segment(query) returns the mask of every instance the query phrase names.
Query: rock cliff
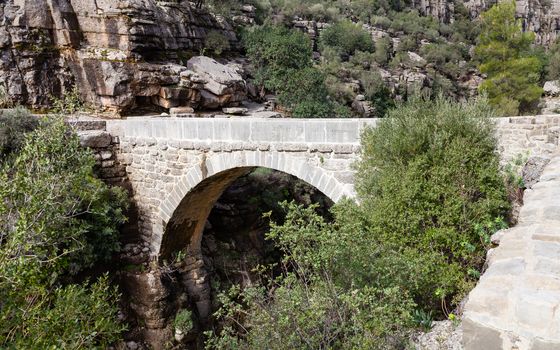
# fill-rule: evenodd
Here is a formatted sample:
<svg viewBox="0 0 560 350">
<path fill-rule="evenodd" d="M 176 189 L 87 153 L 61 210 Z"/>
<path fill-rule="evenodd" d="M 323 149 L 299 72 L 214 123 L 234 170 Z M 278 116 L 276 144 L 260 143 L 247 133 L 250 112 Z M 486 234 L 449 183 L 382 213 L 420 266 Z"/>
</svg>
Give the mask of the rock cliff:
<svg viewBox="0 0 560 350">
<path fill-rule="evenodd" d="M 553 0 L 517 0 L 517 16 L 522 20 L 524 29 L 536 32 L 536 42 L 543 45 L 548 46 L 558 38 L 560 31 L 560 2 Z M 467 10 L 471 18 L 476 18 L 485 10 L 497 2 L 497 0 L 462 0 L 455 2 L 447 0 L 412 0 L 412 5 L 423 14 L 433 16 L 445 24 L 453 21 L 456 13 L 462 7 Z"/>
<path fill-rule="evenodd" d="M 15 101 L 38 109 L 48 105 L 50 96 L 59 96 L 73 85 L 78 86 L 83 97 L 98 108 L 117 113 L 125 112 L 145 104 L 158 104 L 159 97 L 165 98 L 169 90 L 162 91 L 162 87 L 173 87 L 181 82 L 180 73 L 187 68 L 181 65 L 204 48 L 206 35 L 211 31 L 217 31 L 230 42 L 230 46 L 234 49 L 239 45 L 232 27 L 219 18 L 185 1 L 125 0 L 8 0 L 0 3 L 0 79 L 8 93 Z M 193 93 L 186 89 L 183 94 Z"/>
<path fill-rule="evenodd" d="M 231 23 L 186 0 L 155 1 L 151 0 L 0 0 L 0 91 L 5 90 L 9 97 L 17 103 L 39 109 L 48 108 L 51 96 L 59 97 L 74 86 L 78 87 L 84 100 L 100 111 L 115 115 L 122 115 L 148 108 L 165 110 L 176 107 L 187 107 L 186 112 L 195 109 L 214 109 L 235 106 L 248 95 L 257 95 L 240 77 L 245 78 L 239 65 L 222 62 L 188 62 L 205 50 L 207 33 L 216 32 L 228 42 L 229 51 L 236 52 L 240 47 Z M 525 28 L 536 33 L 537 42 L 547 45 L 556 40 L 560 31 L 560 2 L 547 0 L 517 0 L 517 11 Z M 476 17 L 497 0 L 450 1 L 446 0 L 412 0 L 411 5 L 425 15 L 434 16 L 444 23 L 452 23 L 459 13 Z M 397 90 L 419 85 L 429 89 L 433 84 L 424 67 L 415 67 L 412 72 L 401 69 L 380 73 L 394 96 Z M 472 95 L 481 79 L 475 72 L 465 71 L 458 79 L 459 99 Z M 294 26 L 305 31 L 314 39 L 327 23 L 295 20 Z M 252 25 L 255 8 L 247 5 L 240 9 L 241 16 L 232 15 L 231 21 L 240 25 Z M 355 109 L 368 116 L 368 106 L 357 100 Z M 371 27 L 373 37 L 379 30 Z M 400 38 L 392 38 L 394 45 Z M 210 74 L 200 71 L 207 68 Z"/>
</svg>

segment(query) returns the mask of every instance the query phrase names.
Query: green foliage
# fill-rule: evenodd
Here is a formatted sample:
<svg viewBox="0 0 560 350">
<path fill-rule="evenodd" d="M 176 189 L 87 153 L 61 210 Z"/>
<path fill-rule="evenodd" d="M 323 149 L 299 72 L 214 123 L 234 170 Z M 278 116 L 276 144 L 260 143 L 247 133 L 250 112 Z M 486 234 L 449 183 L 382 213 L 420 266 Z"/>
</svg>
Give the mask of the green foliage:
<svg viewBox="0 0 560 350">
<path fill-rule="evenodd" d="M 420 309 L 418 309 L 413 311 L 413 319 L 415 324 L 417 325 L 425 331 L 429 331 L 431 329 L 433 320 L 433 313 L 431 310 L 427 312 L 424 311 Z"/>
<path fill-rule="evenodd" d="M 230 49 L 230 43 L 227 37 L 218 31 L 212 30 L 207 34 L 205 41 L 205 48 L 210 51 L 214 54 L 218 56 L 222 55 L 222 54 Z"/>
<path fill-rule="evenodd" d="M 369 52 L 373 50 L 373 43 L 370 34 L 359 25 L 347 20 L 338 22 L 322 31 L 320 38 L 320 45 L 323 47 L 329 47 L 333 48 L 341 55 L 352 55 L 357 51 Z"/>
<path fill-rule="evenodd" d="M 192 315 L 191 311 L 187 310 L 188 309 L 184 309 L 177 312 L 173 324 L 176 330 L 180 330 L 181 332 L 186 333 L 190 331 L 193 327 Z"/>
<path fill-rule="evenodd" d="M 480 90 L 487 93 L 491 103 L 499 110 L 502 115 L 514 115 L 534 111 L 537 103 L 542 93 L 542 88 L 538 85 L 541 77 L 542 64 L 532 51 L 531 46 L 534 40 L 534 32 L 523 32 L 520 20 L 515 18 L 515 2 L 510 2 L 496 4 L 482 15 L 482 26 L 475 52 L 477 58 L 480 63 L 479 68 L 481 72 L 487 74 L 488 78 L 480 85 Z"/>
<path fill-rule="evenodd" d="M 387 64 L 391 56 L 391 44 L 392 46 L 391 39 L 388 37 L 383 37 L 375 42 L 375 49 L 374 58 L 375 60 L 378 64 L 383 66 Z"/>
<path fill-rule="evenodd" d="M 5 84 L 0 84 L 0 108 L 9 108 L 13 106 L 13 103 L 9 95 L 6 87 Z"/>
<path fill-rule="evenodd" d="M 333 115 L 334 105 L 328 98 L 328 91 L 324 83 L 325 77 L 320 71 L 313 67 L 311 59 L 311 43 L 308 37 L 301 32 L 280 27 L 263 26 L 255 28 L 244 34 L 244 41 L 248 55 L 256 68 L 255 81 L 270 90 L 274 91 L 278 94 L 280 103 L 291 111 L 292 115 L 296 117 L 328 117 Z"/>
<path fill-rule="evenodd" d="M 211 334 L 206 348 L 279 349 L 332 349 L 352 349 L 357 348 L 378 349 L 397 348 L 405 343 L 412 320 L 410 312 L 414 305 L 405 292 L 393 287 L 377 287 L 377 283 L 357 284 L 349 289 L 348 280 L 355 271 L 349 266 L 342 271 L 339 266 L 347 262 L 339 259 L 353 253 L 347 250 L 346 240 L 351 234 L 352 227 L 345 227 L 344 232 L 339 232 L 316 213 L 314 208 L 283 203 L 288 213 L 282 226 L 273 224 L 269 236 L 285 254 L 281 264 L 285 274 L 281 277 L 271 280 L 265 285 L 249 288 L 242 291 L 237 287 L 222 296 L 222 307 L 216 315 L 227 323 L 220 334 Z M 240 339 L 237 335 L 240 329 L 243 335 Z M 243 305 L 248 305 L 249 309 L 245 310 Z"/>
<path fill-rule="evenodd" d="M 3 297 L 0 306 L 0 346 L 11 347 L 36 342 L 42 346 L 23 346 L 23 348 L 45 348 L 49 346 L 62 346 L 81 343 L 85 348 L 110 343 L 122 331 L 115 319 L 114 292 L 110 292 L 105 279 L 90 286 L 69 284 L 78 272 L 91 267 L 98 262 L 107 261 L 113 252 L 119 248 L 117 226 L 125 220 L 122 210 L 126 199 L 124 191 L 109 188 L 93 175 L 94 158 L 90 151 L 81 147 L 77 136 L 62 119 L 58 118 L 42 120 L 40 126 L 26 135 L 20 151 L 0 164 L 0 293 Z M 45 334 L 45 339 L 35 338 Z"/>
<path fill-rule="evenodd" d="M 256 69 L 255 77 L 257 82 L 262 84 L 268 89 L 275 90 L 280 88 L 284 85 L 285 79 L 291 72 L 312 67 L 312 47 L 309 38 L 304 34 L 296 30 L 292 30 L 279 26 L 263 26 L 254 28 L 244 33 L 243 40 L 248 55 Z"/>
<path fill-rule="evenodd" d="M 499 170 L 499 160 L 495 153 L 496 143 L 492 126 L 488 117 L 492 116 L 491 109 L 482 101 L 464 104 L 452 103 L 440 97 L 432 101 L 416 98 L 412 102 L 397 107 L 374 129 L 367 129 L 363 136 L 362 158 L 358 165 L 356 188 L 362 201 L 362 206 L 373 234 L 386 244 L 402 250 L 412 265 L 420 268 L 409 287 L 417 302 L 425 309 L 430 309 L 453 296 L 455 301 L 463 295 L 474 282 L 468 273 L 469 268 L 481 269 L 484 260 L 486 244 L 480 237 L 475 227 L 479 224 L 484 225 L 506 215 L 509 208 L 503 179 Z"/>
<path fill-rule="evenodd" d="M 430 16 L 420 16 L 417 10 L 407 10 L 394 14 L 391 27 L 394 31 L 400 31 L 413 36 L 418 39 L 422 38 L 430 40 L 436 40 L 439 36 L 439 24 L 435 18 Z"/>
<path fill-rule="evenodd" d="M 557 40 L 550 48 L 547 54 L 548 58 L 546 67 L 547 79 L 552 80 L 560 80 L 560 40 Z"/>
<path fill-rule="evenodd" d="M 67 349 L 106 348 L 120 338 L 120 334 L 125 327 L 116 320 L 118 309 L 115 301 L 119 298 L 115 288 L 110 286 L 106 276 L 99 279 L 91 285 L 83 284 L 72 284 L 54 289 L 51 296 L 46 291 L 28 290 L 30 301 L 24 305 L 25 313 L 12 314 L 11 325 L 21 321 L 18 327 L 10 329 L 13 333 L 4 338 L 5 333 L 0 335 L 0 344 L 9 344 L 12 348 L 25 349 Z M 1 322 L 3 326 L 7 324 Z"/>
<path fill-rule="evenodd" d="M 364 95 L 368 101 L 372 103 L 375 109 L 375 117 L 384 117 L 388 111 L 395 106 L 394 101 L 391 96 L 390 92 L 386 86 L 382 78 L 378 72 L 363 72 L 360 79 L 364 90 Z"/>
<path fill-rule="evenodd" d="M 57 114 L 67 115 L 71 115 L 77 112 L 86 109 L 81 97 L 79 89 L 75 86 L 72 90 L 60 98 L 55 97 L 51 97 L 52 109 L 52 113 Z"/>
<path fill-rule="evenodd" d="M 38 120 L 30 114 L 28 110 L 22 107 L 16 107 L 16 108 L 0 114 L 0 162 L 6 156 L 19 150 L 23 144 L 25 134 L 35 129 L 38 123 Z"/>
<path fill-rule="evenodd" d="M 328 91 L 325 85 L 325 76 L 317 69 L 313 67 L 310 67 L 299 70 L 295 70 L 291 71 L 283 85 L 279 90 L 279 102 L 291 110 L 291 116 L 305 118 L 314 117 L 319 118 L 332 116 L 333 112 L 333 106 L 328 97 Z"/>
</svg>

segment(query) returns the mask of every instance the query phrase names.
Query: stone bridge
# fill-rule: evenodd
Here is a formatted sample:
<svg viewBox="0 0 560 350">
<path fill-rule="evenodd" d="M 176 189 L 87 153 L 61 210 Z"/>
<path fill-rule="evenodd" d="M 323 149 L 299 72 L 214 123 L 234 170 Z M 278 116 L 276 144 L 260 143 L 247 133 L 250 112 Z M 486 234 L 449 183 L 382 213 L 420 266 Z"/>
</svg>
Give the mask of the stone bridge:
<svg viewBox="0 0 560 350">
<path fill-rule="evenodd" d="M 311 184 L 335 202 L 345 196 L 354 197 L 352 164 L 358 157 L 360 131 L 367 126 L 376 126 L 375 119 L 331 119 L 327 120 L 223 118 L 208 119 L 139 117 L 104 122 L 104 130 L 91 131 L 90 140 L 105 136 L 103 143 L 90 142 L 97 149 L 103 177 L 108 181 L 120 182 L 123 178 L 129 183 L 138 213 L 137 224 L 145 260 L 162 261 L 171 257 L 174 251 L 186 249 L 187 253 L 183 284 L 195 302 L 199 316 L 208 315 L 210 309 L 209 286 L 200 249 L 201 237 L 208 214 L 224 189 L 239 177 L 258 167 L 274 169 L 293 175 Z M 526 192 L 519 225 L 503 233 L 500 246 L 489 254 L 489 267 L 476 288 L 471 293 L 464 312 L 463 343 L 465 349 L 560 349 L 560 238 L 559 165 L 560 157 L 555 156 L 545 171 L 542 181 Z M 496 121 L 500 155 L 505 163 L 519 154 L 552 158 L 558 150 L 560 115 L 548 116 L 501 118 Z M 162 306 L 169 293 L 154 292 L 163 289 L 152 271 L 136 277 L 130 292 L 144 288 L 145 292 L 138 292 L 138 298 L 144 306 L 135 311 L 145 319 L 148 341 L 162 337 L 153 334 L 169 333 L 169 308 Z"/>
<path fill-rule="evenodd" d="M 126 120 L 107 121 L 107 130 L 111 135 L 119 137 L 120 147 L 117 160 L 124 165 L 133 191 L 134 201 L 138 207 L 140 233 L 149 246 L 152 257 L 167 258 L 174 251 L 189 246 L 191 253 L 198 252 L 202 233 L 206 220 L 215 202 L 221 194 L 234 180 L 258 167 L 263 167 L 285 172 L 309 183 L 335 202 L 344 197 L 354 197 L 352 163 L 358 156 L 360 132 L 365 125 L 375 125 L 376 120 L 360 119 L 301 120 L 295 119 L 235 119 L 219 118 L 209 119 L 179 118 L 133 118 Z"/>
</svg>

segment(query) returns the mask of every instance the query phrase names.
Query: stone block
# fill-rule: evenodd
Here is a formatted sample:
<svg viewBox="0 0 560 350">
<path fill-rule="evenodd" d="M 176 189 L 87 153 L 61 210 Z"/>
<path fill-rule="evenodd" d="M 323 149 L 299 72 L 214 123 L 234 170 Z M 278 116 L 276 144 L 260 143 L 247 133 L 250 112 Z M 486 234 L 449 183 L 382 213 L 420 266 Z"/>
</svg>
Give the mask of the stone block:
<svg viewBox="0 0 560 350">
<path fill-rule="evenodd" d="M 97 148 L 104 148 L 110 146 L 112 139 L 111 135 L 105 131 L 99 130 L 94 130 L 90 131 L 85 131 L 77 132 L 80 140 L 80 144 L 84 147 Z"/>
<path fill-rule="evenodd" d="M 500 332 L 490 327 L 475 322 L 468 318 L 465 318 L 461 325 L 463 332 L 462 343 L 464 350 L 499 350 L 503 349 L 503 341 L 500 335 Z"/>
</svg>

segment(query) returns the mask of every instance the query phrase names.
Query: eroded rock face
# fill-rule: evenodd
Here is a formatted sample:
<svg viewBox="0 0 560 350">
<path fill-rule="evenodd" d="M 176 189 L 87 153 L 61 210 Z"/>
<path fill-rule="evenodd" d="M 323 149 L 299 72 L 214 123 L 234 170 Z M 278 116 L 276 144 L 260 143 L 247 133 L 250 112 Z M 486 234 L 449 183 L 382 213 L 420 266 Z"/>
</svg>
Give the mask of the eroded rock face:
<svg viewBox="0 0 560 350">
<path fill-rule="evenodd" d="M 545 45 L 549 45 L 554 42 L 559 35 L 560 31 L 560 2 L 556 1 L 532 0 L 516 0 L 517 15 L 522 21 L 524 30 L 530 30 L 536 32 L 536 42 Z M 498 0 L 464 0 L 457 2 L 446 0 L 413 0 L 412 4 L 422 15 L 431 15 L 440 20 L 440 22 L 447 23 L 452 22 L 455 16 L 455 12 L 459 10 L 457 4 L 466 8 L 472 18 L 477 18 L 484 11 L 496 3 Z"/>
<path fill-rule="evenodd" d="M 0 81 L 5 82 L 8 93 L 17 102 L 36 108 L 49 106 L 49 96 L 59 96 L 74 85 L 78 86 L 85 100 L 102 109 L 117 113 L 125 113 L 143 104 L 160 106 L 165 108 L 176 107 L 160 103 L 160 97 L 166 99 L 167 90 L 161 87 L 174 87 L 181 81 L 180 73 L 185 70 L 186 59 L 203 48 L 206 35 L 209 31 L 218 31 L 227 38 L 234 49 L 239 45 L 232 27 L 227 23 L 185 1 L 125 0 L 8 0 L 0 3 Z M 186 89 L 178 92 L 184 100 L 197 99 L 198 95 L 192 90 Z"/>
</svg>

